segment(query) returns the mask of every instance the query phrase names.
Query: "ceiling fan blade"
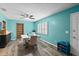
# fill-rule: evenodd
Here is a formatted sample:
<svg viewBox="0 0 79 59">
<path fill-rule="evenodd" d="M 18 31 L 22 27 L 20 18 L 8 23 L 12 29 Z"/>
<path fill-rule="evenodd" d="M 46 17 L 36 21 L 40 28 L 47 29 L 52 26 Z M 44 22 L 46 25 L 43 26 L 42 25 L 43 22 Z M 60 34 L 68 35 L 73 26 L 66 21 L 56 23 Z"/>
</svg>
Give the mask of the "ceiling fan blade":
<svg viewBox="0 0 79 59">
<path fill-rule="evenodd" d="M 34 18 L 29 18 L 32 19 L 36 19 Z"/>
<path fill-rule="evenodd" d="M 33 15 L 30 15 L 29 18 L 31 19 L 35 19 Z"/>
<path fill-rule="evenodd" d="M 2 11 L 8 11 L 4 8 L 0 8 Z"/>
</svg>

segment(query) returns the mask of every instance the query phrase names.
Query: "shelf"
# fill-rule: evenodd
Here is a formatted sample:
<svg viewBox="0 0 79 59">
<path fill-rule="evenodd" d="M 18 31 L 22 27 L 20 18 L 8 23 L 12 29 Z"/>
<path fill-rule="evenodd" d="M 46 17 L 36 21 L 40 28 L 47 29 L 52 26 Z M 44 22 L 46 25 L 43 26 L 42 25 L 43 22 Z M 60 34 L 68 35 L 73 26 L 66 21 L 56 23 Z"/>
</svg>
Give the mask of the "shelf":
<svg viewBox="0 0 79 59">
<path fill-rule="evenodd" d="M 68 55 L 70 52 L 70 47 L 69 43 L 63 42 L 58 42 L 57 47 L 58 51 L 62 52 Z"/>
</svg>

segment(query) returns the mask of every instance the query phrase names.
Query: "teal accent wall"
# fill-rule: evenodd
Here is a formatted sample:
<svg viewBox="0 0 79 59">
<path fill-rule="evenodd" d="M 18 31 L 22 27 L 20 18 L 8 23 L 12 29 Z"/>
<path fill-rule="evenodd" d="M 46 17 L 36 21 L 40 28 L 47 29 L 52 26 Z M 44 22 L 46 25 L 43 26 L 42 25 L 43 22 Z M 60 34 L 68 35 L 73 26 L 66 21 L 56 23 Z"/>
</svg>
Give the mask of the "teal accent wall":
<svg viewBox="0 0 79 59">
<path fill-rule="evenodd" d="M 6 18 L 0 11 L 0 22 L 3 22 L 1 21 L 6 19 Z"/>
<path fill-rule="evenodd" d="M 57 43 L 57 42 L 61 41 L 65 41 L 70 42 L 70 14 L 75 12 L 79 12 L 79 5 L 75 6 L 66 10 L 60 12 L 53 15 L 51 15 L 36 22 L 35 23 L 35 27 L 37 31 L 37 25 L 40 23 L 44 22 L 48 22 L 48 35 L 46 35 L 40 34 L 41 38 L 41 40 L 44 40 L 52 44 L 56 45 Z M 69 31 L 68 35 L 67 33 L 66 35 L 65 31 Z"/>
<path fill-rule="evenodd" d="M 2 23 L 3 20 L 7 21 L 5 19 L 6 17 L 2 14 L 4 13 L 0 12 L 0 22 Z M 2 25 L 0 25 L 0 32 L 2 29 Z"/>
<path fill-rule="evenodd" d="M 18 20 L 9 19 L 5 20 L 7 21 L 7 30 L 12 33 L 11 34 L 12 39 L 11 37 L 12 40 L 16 40 L 16 23 L 23 23 L 24 25 L 24 34 L 28 33 L 29 35 L 31 33 L 34 28 L 33 22 L 26 21 L 22 20 Z"/>
</svg>

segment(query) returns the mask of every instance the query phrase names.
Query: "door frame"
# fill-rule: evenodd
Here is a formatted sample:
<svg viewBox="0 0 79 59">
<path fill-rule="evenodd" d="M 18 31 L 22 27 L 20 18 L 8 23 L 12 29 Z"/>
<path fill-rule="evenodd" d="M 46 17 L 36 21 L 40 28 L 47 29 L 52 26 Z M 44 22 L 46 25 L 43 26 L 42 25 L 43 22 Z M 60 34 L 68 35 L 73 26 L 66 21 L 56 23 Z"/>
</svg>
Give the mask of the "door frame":
<svg viewBox="0 0 79 59">
<path fill-rule="evenodd" d="M 16 40 L 17 38 L 17 24 L 22 24 L 23 28 L 23 35 L 24 33 L 24 23 L 16 23 Z"/>
</svg>

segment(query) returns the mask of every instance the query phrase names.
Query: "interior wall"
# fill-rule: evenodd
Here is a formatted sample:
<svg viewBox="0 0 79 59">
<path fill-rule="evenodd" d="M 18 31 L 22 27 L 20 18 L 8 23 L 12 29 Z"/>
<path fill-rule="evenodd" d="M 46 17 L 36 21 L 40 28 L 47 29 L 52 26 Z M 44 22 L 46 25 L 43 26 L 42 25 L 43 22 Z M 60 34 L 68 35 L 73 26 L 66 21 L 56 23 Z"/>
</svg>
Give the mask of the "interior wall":
<svg viewBox="0 0 79 59">
<path fill-rule="evenodd" d="M 1 11 L 0 14 L 0 22 L 4 21 L 2 20 L 6 21 L 5 18 L 6 18 L 2 13 Z M 0 24 L 0 32 L 2 30 L 2 26 Z"/>
<path fill-rule="evenodd" d="M 48 22 L 48 34 L 47 35 L 39 34 L 41 36 L 41 40 L 44 40 L 52 44 L 56 45 L 58 43 L 56 42 L 63 41 L 70 42 L 70 18 L 70 14 L 75 12 L 79 12 L 79 5 L 73 7 L 63 11 L 55 14 L 53 15 L 51 15 L 36 22 L 35 23 L 35 27 L 37 31 L 37 25 L 40 23 L 44 22 Z M 67 33 L 68 31 L 69 33 Z"/>
<path fill-rule="evenodd" d="M 16 23 L 23 23 L 24 25 L 24 34 L 29 34 L 33 31 L 31 30 L 34 30 L 34 26 L 33 22 L 31 22 L 20 20 L 15 20 L 7 19 L 7 30 L 12 33 L 11 34 L 12 39 L 11 37 L 12 40 L 16 40 Z"/>
<path fill-rule="evenodd" d="M 0 22 L 3 22 L 1 21 L 6 19 L 6 17 L 2 14 L 4 13 L 0 12 Z"/>
</svg>

